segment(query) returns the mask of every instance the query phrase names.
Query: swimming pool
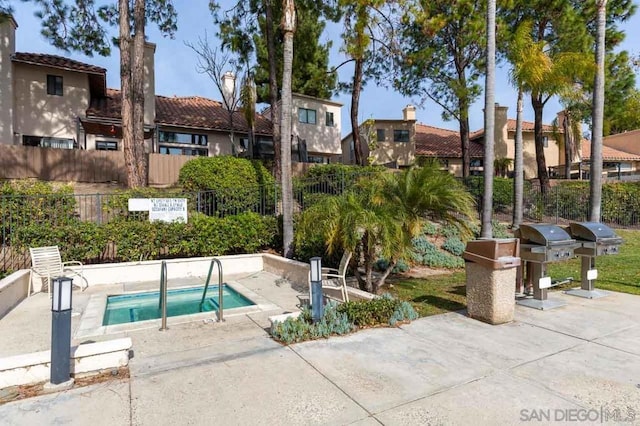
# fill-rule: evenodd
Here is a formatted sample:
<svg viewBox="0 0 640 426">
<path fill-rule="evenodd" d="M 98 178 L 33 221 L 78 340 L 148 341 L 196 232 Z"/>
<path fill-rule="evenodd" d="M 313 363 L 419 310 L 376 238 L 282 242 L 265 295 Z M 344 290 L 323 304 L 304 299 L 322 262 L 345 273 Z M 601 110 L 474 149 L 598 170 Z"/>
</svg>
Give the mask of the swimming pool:
<svg viewBox="0 0 640 426">
<path fill-rule="evenodd" d="M 161 312 L 159 308 L 159 291 L 108 296 L 102 324 L 104 326 L 150 320 L 161 318 Z M 218 311 L 218 285 L 209 285 L 202 310 L 199 308 L 205 286 L 168 290 L 167 295 L 167 317 L 187 315 L 202 312 Z M 224 310 L 255 305 L 256 304 L 228 285 L 224 284 L 223 288 Z"/>
</svg>

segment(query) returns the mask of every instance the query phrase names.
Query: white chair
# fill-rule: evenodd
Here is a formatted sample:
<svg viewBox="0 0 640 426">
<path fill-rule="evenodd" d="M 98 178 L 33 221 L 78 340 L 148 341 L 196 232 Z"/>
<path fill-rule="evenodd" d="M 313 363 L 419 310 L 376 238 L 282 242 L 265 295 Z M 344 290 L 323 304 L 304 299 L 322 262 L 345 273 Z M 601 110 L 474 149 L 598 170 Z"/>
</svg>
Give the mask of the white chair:
<svg viewBox="0 0 640 426">
<path fill-rule="evenodd" d="M 326 298 L 333 299 L 342 302 L 349 302 L 346 280 L 346 275 L 349 262 L 352 256 L 352 252 L 345 251 L 341 259 L 338 269 L 332 268 L 322 268 L 322 288 L 324 289 L 339 290 L 342 297 L 339 299 L 331 295 L 324 294 Z M 310 275 L 309 278 L 309 295 L 311 295 L 311 286 Z"/>
<path fill-rule="evenodd" d="M 33 280 L 37 277 L 46 282 L 49 294 L 51 293 L 51 279 L 65 275 L 74 275 L 80 277 L 80 286 L 83 291 L 89 286 L 85 280 L 83 274 L 83 263 L 76 261 L 62 262 L 58 246 L 49 246 L 47 247 L 29 248 L 30 252 L 32 264 L 30 271 L 30 276 L 28 294 L 30 297 L 33 287 Z M 68 267 L 73 266 L 79 267 L 79 271 Z"/>
</svg>

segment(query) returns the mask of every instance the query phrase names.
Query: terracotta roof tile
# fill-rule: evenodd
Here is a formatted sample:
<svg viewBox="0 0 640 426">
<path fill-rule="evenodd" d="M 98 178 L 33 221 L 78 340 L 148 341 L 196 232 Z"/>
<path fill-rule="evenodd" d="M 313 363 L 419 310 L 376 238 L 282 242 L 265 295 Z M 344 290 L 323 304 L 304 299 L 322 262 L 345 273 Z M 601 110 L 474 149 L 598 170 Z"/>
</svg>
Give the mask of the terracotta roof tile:
<svg viewBox="0 0 640 426">
<path fill-rule="evenodd" d="M 523 132 L 533 132 L 535 123 L 530 121 L 523 121 L 522 126 Z M 515 132 L 516 128 L 516 119 L 507 119 L 507 131 Z M 470 139 L 476 139 L 482 137 L 484 134 L 484 129 L 479 129 L 470 133 Z M 554 127 L 552 125 L 544 124 L 542 126 L 543 132 L 550 133 L 554 131 Z M 556 129 L 560 134 L 564 131 L 560 128 Z"/>
<path fill-rule="evenodd" d="M 156 123 L 163 125 L 168 125 L 226 131 L 230 130 L 227 111 L 220 102 L 202 97 L 174 97 L 156 96 Z M 91 106 L 87 111 L 87 116 L 101 117 L 117 119 L 121 118 L 121 99 L 119 90 L 108 89 L 105 98 L 92 100 Z M 255 130 L 257 134 L 270 135 L 272 131 L 271 122 L 264 116 L 256 114 Z M 248 125 L 243 115 L 239 110 L 233 113 L 234 131 L 248 132 Z"/>
<path fill-rule="evenodd" d="M 67 58 L 55 55 L 30 53 L 22 52 L 16 52 L 11 57 L 12 61 L 36 65 L 46 66 L 56 68 L 87 73 L 106 74 L 106 69 L 77 61 Z"/>
<path fill-rule="evenodd" d="M 417 123 L 415 136 L 416 150 L 416 155 L 431 157 L 446 158 L 462 158 L 459 132 L 435 127 Z M 472 158 L 482 158 L 484 153 L 482 144 L 472 141 L 470 143 L 470 154 Z"/>
<path fill-rule="evenodd" d="M 630 153 L 617 149 L 604 145 L 603 148 L 603 161 L 640 161 L 640 155 Z M 590 160 L 591 148 L 591 143 L 587 140 L 582 140 L 582 157 L 584 161 Z"/>
</svg>

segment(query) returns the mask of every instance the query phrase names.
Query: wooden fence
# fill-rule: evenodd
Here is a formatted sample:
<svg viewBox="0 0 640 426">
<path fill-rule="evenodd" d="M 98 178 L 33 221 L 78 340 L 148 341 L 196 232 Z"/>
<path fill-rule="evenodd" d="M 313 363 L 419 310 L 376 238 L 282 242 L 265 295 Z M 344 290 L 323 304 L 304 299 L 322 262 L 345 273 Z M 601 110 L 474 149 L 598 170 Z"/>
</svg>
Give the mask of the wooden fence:
<svg viewBox="0 0 640 426">
<path fill-rule="evenodd" d="M 91 151 L 33 147 L 0 145 L 0 179 L 16 179 L 35 178 L 47 181 L 60 181 L 67 182 L 71 181 L 96 183 L 103 182 L 124 182 L 126 178 L 123 153 L 116 151 Z"/>
<path fill-rule="evenodd" d="M 0 179 L 20 179 L 33 178 L 45 181 L 102 183 L 109 182 L 126 183 L 126 171 L 123 151 L 113 151 L 74 150 L 6 145 L 0 143 Z M 179 172 L 183 165 L 195 157 L 179 155 L 169 155 L 153 153 L 149 155 L 149 164 L 148 177 L 150 186 L 166 187 L 174 185 L 178 182 Z M 300 176 L 316 164 L 292 162 L 293 176 Z"/>
<path fill-rule="evenodd" d="M 93 151 L 17 146 L 0 144 L 0 179 L 22 179 L 33 178 L 45 181 L 78 182 L 98 183 L 111 182 L 126 183 L 126 172 L 123 151 Z M 149 154 L 149 186 L 170 186 L 177 183 L 180 169 L 189 160 L 194 158 L 189 156 L 154 154 Z"/>
</svg>

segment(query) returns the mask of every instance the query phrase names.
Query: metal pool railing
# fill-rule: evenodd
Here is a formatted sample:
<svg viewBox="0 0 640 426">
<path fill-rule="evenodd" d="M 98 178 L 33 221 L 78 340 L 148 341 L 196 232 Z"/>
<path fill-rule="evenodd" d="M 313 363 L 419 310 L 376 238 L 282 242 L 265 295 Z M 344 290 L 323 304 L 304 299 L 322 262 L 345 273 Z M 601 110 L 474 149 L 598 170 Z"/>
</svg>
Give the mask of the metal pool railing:
<svg viewBox="0 0 640 426">
<path fill-rule="evenodd" d="M 218 273 L 219 277 L 218 284 L 219 295 L 218 304 L 218 319 L 220 322 L 224 321 L 223 316 L 223 270 L 221 262 L 216 258 L 212 258 L 209 269 L 207 278 L 203 292 L 202 298 L 200 304 L 200 311 L 202 312 L 203 307 L 206 295 L 212 274 L 215 263 L 218 267 Z"/>
</svg>

